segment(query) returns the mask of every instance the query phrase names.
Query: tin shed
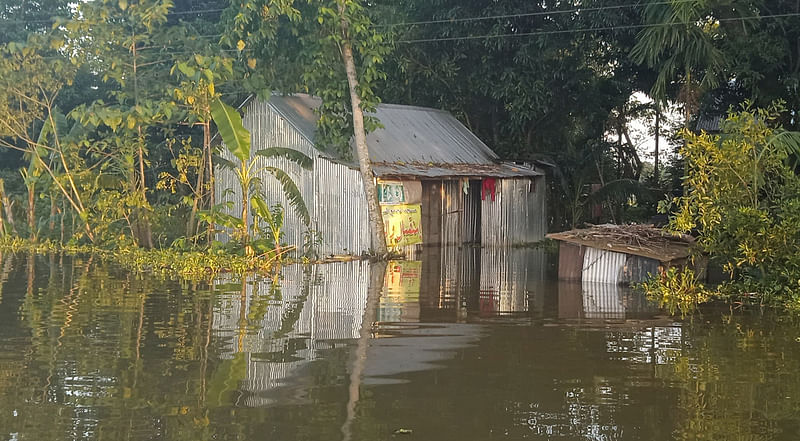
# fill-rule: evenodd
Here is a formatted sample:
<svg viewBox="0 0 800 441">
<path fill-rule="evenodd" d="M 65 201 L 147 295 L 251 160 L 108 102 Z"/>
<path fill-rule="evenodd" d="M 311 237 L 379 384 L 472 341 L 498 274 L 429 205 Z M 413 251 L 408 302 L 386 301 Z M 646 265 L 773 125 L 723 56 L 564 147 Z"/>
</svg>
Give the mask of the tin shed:
<svg viewBox="0 0 800 441">
<path fill-rule="evenodd" d="M 608 224 L 558 233 L 548 234 L 547 238 L 560 241 L 559 258 L 559 279 L 595 283 L 626 285 L 643 282 L 653 275 L 657 275 L 660 268 L 690 265 L 689 257 L 695 239 L 687 235 L 677 235 L 649 225 L 612 225 Z M 704 272 L 704 267 L 696 268 Z M 699 262 L 698 267 L 705 262 Z"/>
<path fill-rule="evenodd" d="M 383 127 L 368 134 L 367 138 L 375 179 L 378 184 L 387 235 L 398 247 L 419 242 L 419 234 L 416 241 L 403 241 L 408 230 L 420 232 L 422 245 L 460 245 L 470 243 L 485 245 L 514 245 L 541 241 L 546 233 L 545 192 L 544 174 L 530 164 L 504 162 L 450 113 L 434 109 L 381 103 L 374 115 Z M 267 165 L 281 167 L 296 181 L 311 214 L 311 228 L 322 236 L 321 250 L 322 255 L 361 254 L 371 249 L 366 199 L 357 163 L 353 159 L 334 154 L 315 143 L 319 99 L 306 94 L 273 95 L 268 102 L 252 97 L 243 106 L 245 127 L 251 131 L 253 151 L 271 147 L 286 147 L 298 150 L 315 159 L 313 169 L 309 171 L 283 159 L 256 157 L 256 169 Z M 234 204 L 232 213 L 240 213 L 241 201 L 235 176 L 229 171 L 217 169 L 216 193 Z M 306 226 L 287 208 L 284 231 L 286 243 L 302 248 Z M 280 185 L 270 174 L 261 175 L 267 201 L 289 207 Z M 416 210 L 415 216 L 397 229 L 386 217 L 404 210 Z"/>
</svg>

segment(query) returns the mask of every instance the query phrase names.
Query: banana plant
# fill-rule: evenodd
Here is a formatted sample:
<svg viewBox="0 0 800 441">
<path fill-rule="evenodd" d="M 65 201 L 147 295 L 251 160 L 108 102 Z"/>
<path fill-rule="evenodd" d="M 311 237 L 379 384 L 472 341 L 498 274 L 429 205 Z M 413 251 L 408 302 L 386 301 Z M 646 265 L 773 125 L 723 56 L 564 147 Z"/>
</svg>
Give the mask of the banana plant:
<svg viewBox="0 0 800 441">
<path fill-rule="evenodd" d="M 256 157 L 273 158 L 281 157 L 296 163 L 305 169 L 310 170 L 313 164 L 313 160 L 301 152 L 289 148 L 273 147 L 251 152 L 250 132 L 244 127 L 239 113 L 232 107 L 217 99 L 211 104 L 211 114 L 227 149 L 238 163 L 222 158 L 216 158 L 217 165 L 232 170 L 239 184 L 242 208 L 236 235 L 246 250 L 250 249 L 249 244 L 251 239 L 248 224 L 251 204 L 256 205 L 254 225 L 258 225 L 261 218 L 267 223 L 275 239 L 275 246 L 279 248 L 280 231 L 282 227 L 282 220 L 278 223 L 261 195 L 260 184 L 260 176 L 266 173 L 270 174 L 281 183 L 285 195 L 294 211 L 306 225 L 310 225 L 310 215 L 301 193 L 294 181 L 284 170 L 273 166 L 256 167 Z"/>
<path fill-rule="evenodd" d="M 269 234 L 272 244 L 277 255 L 280 255 L 281 249 L 280 241 L 283 235 L 284 213 L 281 205 L 277 204 L 270 208 L 261 196 L 252 196 L 251 203 L 253 207 L 255 220 L 254 225 L 254 230 L 258 236 L 265 236 L 265 232 Z M 262 230 L 261 220 L 265 223 L 268 232 Z"/>
</svg>

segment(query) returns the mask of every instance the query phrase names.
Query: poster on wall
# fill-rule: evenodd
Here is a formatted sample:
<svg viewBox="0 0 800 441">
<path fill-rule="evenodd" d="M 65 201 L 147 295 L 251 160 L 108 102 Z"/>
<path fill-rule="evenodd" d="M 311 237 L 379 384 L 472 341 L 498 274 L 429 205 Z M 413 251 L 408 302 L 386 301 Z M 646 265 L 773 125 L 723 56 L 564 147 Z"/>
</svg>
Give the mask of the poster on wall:
<svg viewBox="0 0 800 441">
<path fill-rule="evenodd" d="M 403 183 L 401 182 L 379 181 L 377 187 L 380 205 L 393 205 L 404 204 L 406 201 L 405 193 Z"/>
<path fill-rule="evenodd" d="M 421 218 L 421 204 L 401 204 L 383 206 L 382 211 L 385 232 L 388 246 L 393 247 L 400 247 L 422 243 Z"/>
</svg>

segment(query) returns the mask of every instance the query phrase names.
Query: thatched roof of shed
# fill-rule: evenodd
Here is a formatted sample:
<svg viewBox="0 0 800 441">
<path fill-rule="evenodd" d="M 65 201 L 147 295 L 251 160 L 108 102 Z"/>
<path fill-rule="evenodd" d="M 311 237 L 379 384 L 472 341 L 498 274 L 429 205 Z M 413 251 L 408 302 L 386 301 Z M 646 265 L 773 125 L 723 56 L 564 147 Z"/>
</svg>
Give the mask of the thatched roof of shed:
<svg viewBox="0 0 800 441">
<path fill-rule="evenodd" d="M 684 234 L 678 234 L 648 225 L 621 225 L 605 224 L 583 229 L 578 229 L 557 233 L 547 234 L 547 238 L 590 247 L 650 258 L 663 262 L 667 262 L 688 257 L 695 242 L 694 237 Z"/>
</svg>

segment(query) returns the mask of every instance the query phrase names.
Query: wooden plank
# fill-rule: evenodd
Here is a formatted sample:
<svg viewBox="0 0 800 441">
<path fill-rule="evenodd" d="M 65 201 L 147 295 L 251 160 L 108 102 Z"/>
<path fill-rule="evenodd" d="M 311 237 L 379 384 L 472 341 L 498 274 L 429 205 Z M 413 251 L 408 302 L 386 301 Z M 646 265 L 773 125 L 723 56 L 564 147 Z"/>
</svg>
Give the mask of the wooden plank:
<svg viewBox="0 0 800 441">
<path fill-rule="evenodd" d="M 559 249 L 559 265 L 558 274 L 560 280 L 567 280 L 580 281 L 582 276 L 583 263 L 585 247 L 566 242 L 561 242 Z"/>
<path fill-rule="evenodd" d="M 437 181 L 423 181 L 422 207 L 423 227 L 423 245 L 437 245 L 441 244 L 442 239 L 441 235 L 442 231 L 442 215 L 441 184 Z"/>
</svg>

